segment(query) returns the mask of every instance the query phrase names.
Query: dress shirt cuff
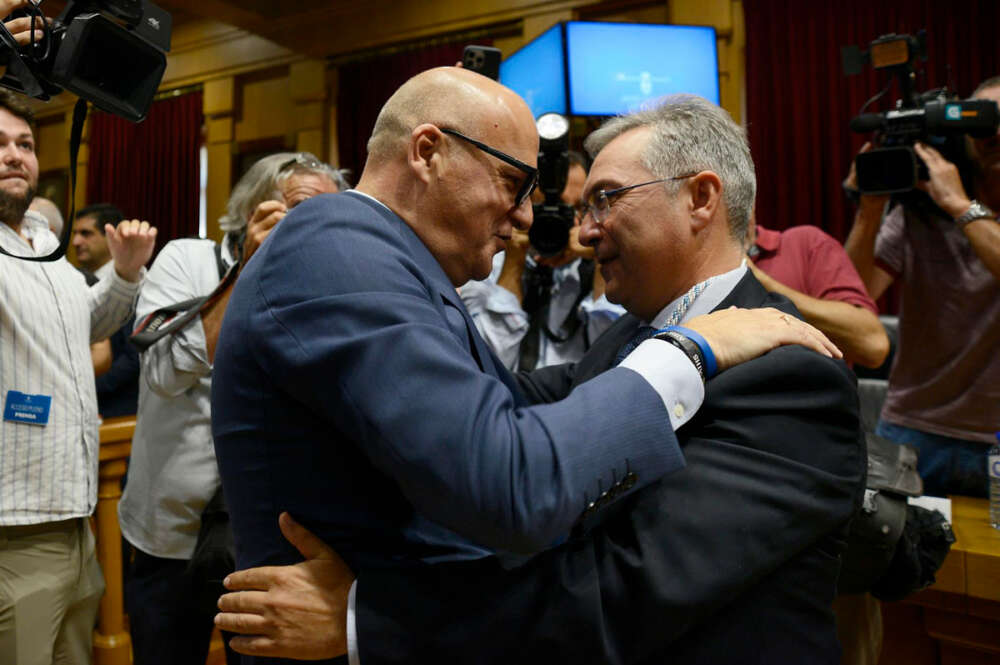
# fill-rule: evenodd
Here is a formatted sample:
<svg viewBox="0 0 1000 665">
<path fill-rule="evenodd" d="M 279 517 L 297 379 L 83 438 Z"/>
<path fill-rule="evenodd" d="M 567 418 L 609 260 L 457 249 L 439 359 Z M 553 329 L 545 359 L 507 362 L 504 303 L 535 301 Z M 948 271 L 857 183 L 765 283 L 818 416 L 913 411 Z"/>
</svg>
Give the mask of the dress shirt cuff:
<svg viewBox="0 0 1000 665">
<path fill-rule="evenodd" d="M 672 426 L 675 431 L 685 424 L 696 412 L 704 400 L 704 385 L 697 369 L 683 351 L 663 340 L 651 339 L 645 341 L 623 360 L 620 366 L 628 368 L 640 374 L 660 396 L 668 413 Z"/>
<path fill-rule="evenodd" d="M 147 273 L 147 268 L 141 267 L 138 280 L 135 282 L 127 281 L 119 275 L 116 270 L 112 270 L 109 275 L 110 291 L 116 297 L 123 300 L 133 300 L 138 293 Z"/>
<path fill-rule="evenodd" d="M 358 641 L 356 619 L 356 595 L 357 579 L 355 579 L 351 586 L 349 591 L 346 622 L 346 628 L 347 650 L 349 665 L 360 665 L 360 655 L 358 647 Z"/>
</svg>

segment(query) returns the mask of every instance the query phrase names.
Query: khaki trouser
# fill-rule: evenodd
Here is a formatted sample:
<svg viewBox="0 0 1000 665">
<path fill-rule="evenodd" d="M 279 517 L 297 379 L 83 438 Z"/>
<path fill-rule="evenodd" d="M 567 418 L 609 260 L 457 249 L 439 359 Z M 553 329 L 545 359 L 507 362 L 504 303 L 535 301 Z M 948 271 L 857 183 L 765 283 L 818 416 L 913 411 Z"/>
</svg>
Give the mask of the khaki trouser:
<svg viewBox="0 0 1000 665">
<path fill-rule="evenodd" d="M 15 527 L 0 527 L 0 663 L 21 665 L 86 664 L 92 661 L 92 638 L 101 596 L 104 590 L 104 581 L 96 556 L 94 538 L 87 520 L 80 518 L 66 521 Z"/>
</svg>

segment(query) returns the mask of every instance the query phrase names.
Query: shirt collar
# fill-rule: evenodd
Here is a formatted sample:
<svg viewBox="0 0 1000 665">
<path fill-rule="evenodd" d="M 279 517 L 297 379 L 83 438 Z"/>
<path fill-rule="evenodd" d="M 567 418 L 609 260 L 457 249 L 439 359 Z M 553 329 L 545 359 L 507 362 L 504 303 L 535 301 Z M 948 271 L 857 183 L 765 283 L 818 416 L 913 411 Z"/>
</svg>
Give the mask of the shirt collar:
<svg viewBox="0 0 1000 665">
<path fill-rule="evenodd" d="M 769 252 L 773 252 L 779 249 L 781 242 L 781 232 L 770 230 L 762 227 L 758 224 L 756 227 L 756 232 L 755 245 L 761 250 Z"/>
<path fill-rule="evenodd" d="M 22 237 L 7 224 L 0 222 L 0 237 L 2 237 L 4 248 L 16 255 L 19 253 L 28 256 L 39 256 L 49 254 L 58 247 L 59 240 L 50 230 L 46 218 L 36 211 L 28 210 L 23 217 L 21 227 Z M 26 242 L 25 237 L 31 242 L 31 254 L 24 254 Z"/>
<path fill-rule="evenodd" d="M 351 189 L 350 192 L 356 195 L 361 196 L 374 202 L 390 213 L 395 214 L 388 206 L 373 196 L 364 192 L 360 191 L 356 189 Z"/>
<path fill-rule="evenodd" d="M 730 271 L 712 277 L 711 281 L 705 289 L 690 306 L 681 321 L 682 323 L 694 317 L 711 312 L 724 300 L 748 270 L 744 259 L 738 267 Z M 658 329 L 663 327 L 674 308 L 683 297 L 683 294 L 672 301 L 658 313 L 650 323 L 651 326 Z"/>
</svg>

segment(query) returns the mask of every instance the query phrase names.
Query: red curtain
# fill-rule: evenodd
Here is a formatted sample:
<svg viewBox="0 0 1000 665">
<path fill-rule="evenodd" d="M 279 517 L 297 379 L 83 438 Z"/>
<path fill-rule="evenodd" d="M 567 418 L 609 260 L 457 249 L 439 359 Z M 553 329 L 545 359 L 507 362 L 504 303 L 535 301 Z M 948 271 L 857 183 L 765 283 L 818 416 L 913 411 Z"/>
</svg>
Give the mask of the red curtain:
<svg viewBox="0 0 1000 665">
<path fill-rule="evenodd" d="M 848 123 L 866 101 L 886 85 L 888 74 L 870 72 L 846 78 L 841 71 L 840 47 L 857 44 L 865 51 L 870 40 L 891 32 L 912 34 L 926 28 L 928 61 L 918 63 L 917 91 L 945 86 L 966 97 L 981 80 L 1000 73 L 1000 41 L 996 38 L 1000 19 L 1000 4 L 994 0 L 968 0 L 959 3 L 936 0 L 853 0 L 803 2 L 799 0 L 744 0 L 746 19 L 747 112 L 748 132 L 759 178 L 758 218 L 763 225 L 777 229 L 805 223 L 816 224 L 840 240 L 846 239 L 853 217 L 853 208 L 842 194 L 841 184 L 854 155 L 867 136 L 850 133 Z M 899 97 L 895 83 L 888 94 L 867 110 L 883 111 Z"/>
<path fill-rule="evenodd" d="M 370 136 L 380 109 L 396 89 L 409 78 L 425 70 L 439 66 L 452 65 L 461 60 L 465 42 L 436 45 L 357 62 L 341 66 L 338 97 L 338 138 L 340 167 L 352 170 L 352 184 L 360 177 L 367 155 L 366 144 Z M 476 39 L 478 45 L 492 45 L 492 39 Z"/>
<path fill-rule="evenodd" d="M 200 91 L 154 102 L 144 122 L 136 124 L 96 110 L 91 117 L 86 199 L 88 203 L 109 202 L 118 206 L 129 219 L 137 218 L 150 221 L 158 230 L 156 252 L 170 239 L 197 235 L 199 222 L 200 168 L 199 152 L 202 141 L 202 95 Z"/>
</svg>

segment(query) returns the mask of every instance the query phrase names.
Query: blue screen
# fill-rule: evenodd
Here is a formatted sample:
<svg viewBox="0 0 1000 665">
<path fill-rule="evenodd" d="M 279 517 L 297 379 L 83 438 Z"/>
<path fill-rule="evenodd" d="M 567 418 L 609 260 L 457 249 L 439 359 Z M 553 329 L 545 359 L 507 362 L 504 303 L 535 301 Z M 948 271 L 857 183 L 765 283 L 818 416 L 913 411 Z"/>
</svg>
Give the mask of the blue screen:
<svg viewBox="0 0 1000 665">
<path fill-rule="evenodd" d="M 716 37 L 713 27 L 584 22 L 568 22 L 566 26 L 571 113 L 575 115 L 614 115 L 636 110 L 645 102 L 670 94 L 680 92 L 696 94 L 718 104 L 719 94 Z"/>
<path fill-rule="evenodd" d="M 518 93 L 526 102 L 536 117 L 548 112 L 567 113 L 564 73 L 564 64 L 561 25 L 556 25 L 511 55 L 501 63 L 500 72 L 501 83 Z"/>
</svg>

